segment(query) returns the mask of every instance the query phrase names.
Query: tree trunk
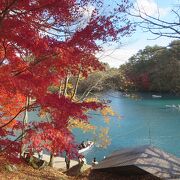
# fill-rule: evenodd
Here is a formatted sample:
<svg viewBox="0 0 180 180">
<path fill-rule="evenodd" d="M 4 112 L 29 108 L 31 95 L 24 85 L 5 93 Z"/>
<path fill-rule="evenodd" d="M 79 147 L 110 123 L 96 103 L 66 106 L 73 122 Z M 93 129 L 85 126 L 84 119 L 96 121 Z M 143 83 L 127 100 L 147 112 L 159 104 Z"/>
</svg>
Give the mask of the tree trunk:
<svg viewBox="0 0 180 180">
<path fill-rule="evenodd" d="M 50 157 L 49 166 L 52 167 L 53 167 L 54 159 L 54 155 L 51 153 Z"/>
<path fill-rule="evenodd" d="M 62 91 L 62 81 L 61 79 L 60 84 L 58 94 L 60 98 Z"/>
<path fill-rule="evenodd" d="M 64 86 L 63 95 L 66 96 L 67 92 L 67 87 L 69 79 L 68 72 L 67 73 L 67 77 L 65 78 L 65 82 Z"/>
<path fill-rule="evenodd" d="M 28 122 L 28 113 L 29 101 L 29 97 L 26 98 L 26 102 L 25 106 L 26 108 L 24 113 L 23 122 L 22 134 L 23 134 L 21 141 L 21 151 L 20 149 L 21 152 L 20 153 L 22 157 L 25 150 L 25 146 L 22 141 L 23 141 L 23 139 L 25 136 L 26 126 Z"/>
<path fill-rule="evenodd" d="M 80 66 L 78 75 L 76 81 L 73 94 L 72 95 L 71 99 L 73 99 L 76 95 L 79 82 L 80 78 L 80 75 L 82 67 Z"/>
</svg>

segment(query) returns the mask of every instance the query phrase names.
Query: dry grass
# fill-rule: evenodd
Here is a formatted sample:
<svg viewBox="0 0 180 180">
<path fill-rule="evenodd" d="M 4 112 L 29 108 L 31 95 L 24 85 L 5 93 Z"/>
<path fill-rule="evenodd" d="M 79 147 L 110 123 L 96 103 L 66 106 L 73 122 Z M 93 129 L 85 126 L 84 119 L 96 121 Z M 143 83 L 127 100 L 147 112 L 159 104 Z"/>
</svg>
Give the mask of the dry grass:
<svg viewBox="0 0 180 180">
<path fill-rule="evenodd" d="M 30 166 L 25 163 L 24 163 L 17 165 L 16 164 L 17 170 L 18 171 L 12 172 L 8 172 L 10 171 L 6 170 L 5 166 L 8 164 L 6 159 L 4 159 L 0 158 L 1 163 L 0 166 L 0 180 L 71 180 L 72 178 L 67 176 L 63 173 L 62 172 L 50 167 L 46 167 L 40 170 L 34 169 L 34 168 Z"/>
<path fill-rule="evenodd" d="M 19 164 L 21 165 L 16 165 L 16 166 L 18 170 L 15 172 L 10 172 L 5 168 L 6 164 L 8 164 L 6 159 L 4 159 L 0 158 L 0 180 L 152 180 L 157 179 L 151 176 L 135 176 L 125 177 L 114 174 L 103 172 L 99 172 L 91 170 L 91 168 L 88 169 L 79 175 L 73 176 L 68 176 L 61 171 L 50 167 L 46 167 L 40 170 L 35 169 L 25 163 Z M 72 169 L 73 172 L 75 167 L 73 168 Z"/>
</svg>

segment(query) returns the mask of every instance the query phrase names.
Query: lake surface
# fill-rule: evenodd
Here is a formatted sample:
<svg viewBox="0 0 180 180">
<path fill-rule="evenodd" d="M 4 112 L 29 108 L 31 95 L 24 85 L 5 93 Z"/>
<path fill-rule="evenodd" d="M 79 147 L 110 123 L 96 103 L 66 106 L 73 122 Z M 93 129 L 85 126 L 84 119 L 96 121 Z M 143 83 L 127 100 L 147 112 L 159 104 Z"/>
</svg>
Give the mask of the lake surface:
<svg viewBox="0 0 180 180">
<path fill-rule="evenodd" d="M 135 100 L 131 98 L 125 97 L 119 92 L 108 92 L 101 95 L 101 98 L 111 100 L 111 105 L 114 111 L 118 113 L 123 117 L 120 121 L 116 116 L 110 118 L 112 119 L 109 124 L 105 123 L 101 115 L 95 112 L 91 112 L 91 122 L 95 125 L 99 127 L 109 127 L 109 135 L 111 139 L 111 144 L 105 149 L 99 148 L 97 143 L 95 147 L 87 151 L 85 155 L 89 163 L 92 161 L 93 157 L 97 157 L 97 162 L 114 151 L 129 147 L 135 147 L 141 145 L 146 145 L 151 144 L 179 157 L 180 157 L 180 109 L 166 107 L 166 105 L 180 105 L 180 97 L 169 96 L 164 94 L 161 98 L 152 98 L 152 94 L 139 94 L 140 99 Z M 93 139 L 93 135 L 88 133 L 84 133 L 79 130 L 75 129 L 74 132 L 76 138 L 78 142 L 88 139 L 90 140 Z"/>
</svg>

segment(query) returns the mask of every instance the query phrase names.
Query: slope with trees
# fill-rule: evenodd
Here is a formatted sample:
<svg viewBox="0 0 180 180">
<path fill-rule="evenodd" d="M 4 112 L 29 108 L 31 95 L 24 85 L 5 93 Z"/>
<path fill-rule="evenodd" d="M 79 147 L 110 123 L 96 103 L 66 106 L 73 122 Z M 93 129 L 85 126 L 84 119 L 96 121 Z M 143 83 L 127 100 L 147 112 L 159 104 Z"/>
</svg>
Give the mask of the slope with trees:
<svg viewBox="0 0 180 180">
<path fill-rule="evenodd" d="M 170 43 L 168 47 L 161 47 L 157 46 L 151 47 L 147 46 L 145 49 L 141 50 L 135 55 L 130 58 L 128 63 L 126 65 L 126 74 L 131 80 L 135 86 L 135 89 L 141 91 L 149 91 L 166 92 L 170 92 L 179 93 L 180 91 L 180 62 L 179 55 L 180 41 L 176 40 L 171 43 Z M 124 67 L 120 67 L 120 70 L 124 68 Z"/>
<path fill-rule="evenodd" d="M 86 82 L 82 82 L 80 87 L 80 91 L 90 86 L 90 87 L 97 82 L 96 86 L 92 89 L 95 91 L 101 91 L 116 90 L 128 92 L 138 91 L 153 92 L 163 92 L 180 93 L 180 58 L 179 60 L 180 54 L 180 40 L 174 40 L 166 47 L 154 46 L 152 47 L 148 46 L 144 49 L 139 51 L 129 59 L 127 63 L 120 66 L 119 69 L 111 68 L 106 68 L 106 72 L 97 72 L 92 74 Z"/>
</svg>

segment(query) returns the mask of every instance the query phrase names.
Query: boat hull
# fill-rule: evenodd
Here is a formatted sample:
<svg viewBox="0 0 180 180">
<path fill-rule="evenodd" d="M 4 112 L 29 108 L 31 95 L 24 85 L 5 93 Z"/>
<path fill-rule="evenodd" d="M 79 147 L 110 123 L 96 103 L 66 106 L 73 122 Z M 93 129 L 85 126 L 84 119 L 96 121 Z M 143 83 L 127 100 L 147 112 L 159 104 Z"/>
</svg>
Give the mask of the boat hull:
<svg viewBox="0 0 180 180">
<path fill-rule="evenodd" d="M 93 141 L 89 141 L 89 145 L 86 147 L 79 150 L 78 151 L 79 154 L 84 152 L 90 149 L 94 144 L 94 142 Z"/>
</svg>

